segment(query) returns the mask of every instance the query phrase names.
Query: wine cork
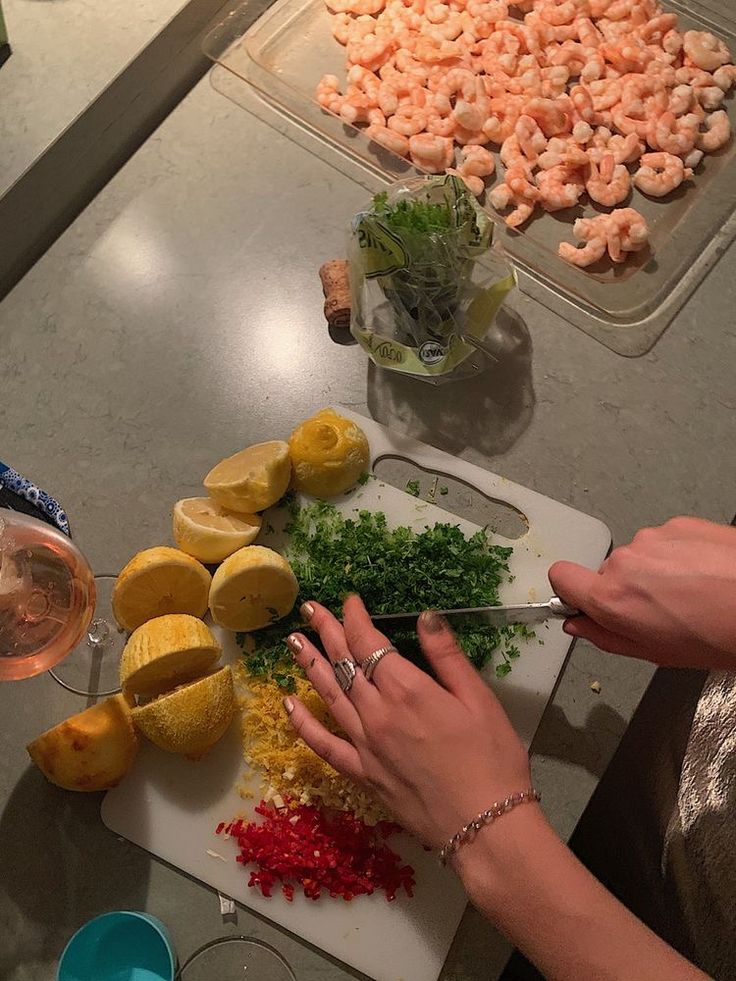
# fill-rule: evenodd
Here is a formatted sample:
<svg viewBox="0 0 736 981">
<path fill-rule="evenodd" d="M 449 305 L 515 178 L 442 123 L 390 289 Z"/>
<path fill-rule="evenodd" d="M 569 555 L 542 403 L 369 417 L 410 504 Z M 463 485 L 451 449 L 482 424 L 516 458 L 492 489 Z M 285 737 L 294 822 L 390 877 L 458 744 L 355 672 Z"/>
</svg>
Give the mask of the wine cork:
<svg viewBox="0 0 736 981">
<path fill-rule="evenodd" d="M 319 273 L 325 298 L 324 313 L 330 327 L 346 328 L 350 327 L 351 311 L 351 298 L 348 265 L 348 261 L 335 259 L 324 263 L 320 268 Z"/>
</svg>

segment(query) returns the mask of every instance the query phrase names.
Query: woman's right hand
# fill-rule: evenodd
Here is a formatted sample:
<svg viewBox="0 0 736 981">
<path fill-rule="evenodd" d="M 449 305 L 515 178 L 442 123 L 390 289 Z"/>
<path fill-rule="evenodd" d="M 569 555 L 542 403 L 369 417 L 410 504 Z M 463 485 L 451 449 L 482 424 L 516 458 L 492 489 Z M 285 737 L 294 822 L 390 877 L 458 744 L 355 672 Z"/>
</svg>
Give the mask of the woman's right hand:
<svg viewBox="0 0 736 981">
<path fill-rule="evenodd" d="M 597 572 L 569 562 L 556 562 L 548 571 L 553 590 L 568 604 L 578 607 L 584 615 L 567 620 L 564 629 L 569 635 L 585 638 L 606 651 L 649 660 L 661 665 L 715 669 L 736 669 L 736 528 L 688 517 L 674 518 L 660 527 L 640 530 L 629 545 L 615 549 Z"/>
</svg>

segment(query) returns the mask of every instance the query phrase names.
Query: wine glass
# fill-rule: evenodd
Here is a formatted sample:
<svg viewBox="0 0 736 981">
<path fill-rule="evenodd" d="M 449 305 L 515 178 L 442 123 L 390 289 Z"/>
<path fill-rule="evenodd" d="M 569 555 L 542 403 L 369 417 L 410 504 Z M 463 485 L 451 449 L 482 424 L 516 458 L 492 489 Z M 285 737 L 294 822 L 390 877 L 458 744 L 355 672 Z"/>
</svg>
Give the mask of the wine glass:
<svg viewBox="0 0 736 981">
<path fill-rule="evenodd" d="M 115 576 L 94 576 L 86 559 L 68 536 L 49 524 L 24 513 L 0 509 L 0 680 L 15 680 L 31 677 L 48 670 L 58 683 L 76 694 L 93 696 L 112 694 L 119 690 L 118 665 L 126 634 L 115 625 L 110 603 Z"/>
</svg>

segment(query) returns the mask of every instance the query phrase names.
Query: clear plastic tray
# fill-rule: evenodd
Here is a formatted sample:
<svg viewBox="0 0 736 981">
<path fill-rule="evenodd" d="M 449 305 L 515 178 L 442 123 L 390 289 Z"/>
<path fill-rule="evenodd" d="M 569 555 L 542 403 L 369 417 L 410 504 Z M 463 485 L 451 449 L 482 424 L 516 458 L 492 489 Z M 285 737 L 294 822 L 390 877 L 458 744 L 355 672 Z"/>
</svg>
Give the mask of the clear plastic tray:
<svg viewBox="0 0 736 981">
<path fill-rule="evenodd" d="M 522 289 L 613 350 L 625 356 L 638 356 L 648 351 L 736 235 L 736 140 L 724 149 L 705 158 L 694 179 L 662 202 L 653 202 L 635 191 L 630 205 L 643 212 L 651 226 L 650 250 L 633 256 L 627 263 L 599 273 L 573 268 L 555 254 L 560 241 L 572 241 L 572 218 L 596 213 L 591 206 L 535 217 L 519 232 L 509 230 L 492 208 L 488 209 L 497 226 L 496 245 L 516 267 Z M 204 50 L 219 67 L 213 74 L 214 86 L 371 191 L 417 172 L 409 163 L 371 143 L 362 132 L 321 109 L 312 96 L 318 79 L 328 71 L 344 78 L 344 49 L 333 39 L 324 0 L 278 0 L 269 6 L 268 0 L 245 0 L 205 38 Z M 679 14 L 684 27 L 713 31 L 725 40 L 736 58 L 736 12 L 717 0 L 693 0 L 689 3 L 669 2 L 666 6 Z M 736 122 L 733 94 L 724 106 Z"/>
</svg>

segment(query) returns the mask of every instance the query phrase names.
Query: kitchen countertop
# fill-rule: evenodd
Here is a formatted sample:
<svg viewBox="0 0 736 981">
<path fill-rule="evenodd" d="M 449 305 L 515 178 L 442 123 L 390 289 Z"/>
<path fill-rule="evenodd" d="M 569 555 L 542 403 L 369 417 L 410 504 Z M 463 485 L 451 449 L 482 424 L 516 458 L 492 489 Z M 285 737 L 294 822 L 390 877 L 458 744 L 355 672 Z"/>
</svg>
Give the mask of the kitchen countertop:
<svg viewBox="0 0 736 981">
<path fill-rule="evenodd" d="M 90 0 L 65 0 L 61 3 L 32 0 L 3 0 L 2 7 L 13 53 L 0 72 L 0 197 L 99 94 L 131 60 L 185 4 L 185 0 L 129 0 L 125 4 L 101 3 Z"/>
<path fill-rule="evenodd" d="M 98 573 L 115 572 L 140 548 L 169 540 L 170 507 L 177 498 L 198 494 L 201 478 L 214 461 L 253 441 L 287 435 L 296 422 L 330 402 L 350 407 L 605 520 L 621 543 L 639 528 L 684 511 L 723 521 L 733 517 L 736 480 L 734 372 L 736 353 L 734 251 L 727 254 L 650 354 L 638 360 L 624 360 L 521 294 L 512 303 L 520 342 L 514 354 L 468 384 L 440 389 L 369 369 L 358 347 L 333 344 L 325 328 L 317 266 L 344 251 L 346 221 L 366 198 L 363 190 L 218 94 L 203 80 L 0 305 L 1 458 L 60 498 L 70 514 L 75 538 Z M 8 981 L 52 981 L 56 959 L 67 938 L 86 919 L 109 908 L 146 908 L 169 924 L 182 959 L 211 936 L 225 932 L 251 933 L 274 943 L 291 961 L 301 981 L 348 977 L 338 965 L 241 909 L 238 925 L 223 925 L 213 893 L 105 831 L 98 818 L 99 799 L 58 792 L 30 766 L 23 746 L 39 732 L 85 704 L 44 677 L 0 686 L 0 975 Z M 550 818 L 568 835 L 651 673 L 647 665 L 614 659 L 578 644 L 535 743 L 534 769 Z M 503 961 L 503 948 L 473 913 L 467 913 L 444 977 L 486 981 Z M 603 682 L 600 696 L 589 691 L 593 677 Z"/>
</svg>

